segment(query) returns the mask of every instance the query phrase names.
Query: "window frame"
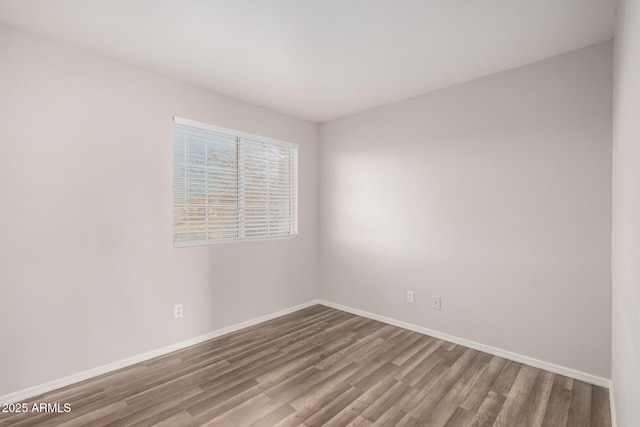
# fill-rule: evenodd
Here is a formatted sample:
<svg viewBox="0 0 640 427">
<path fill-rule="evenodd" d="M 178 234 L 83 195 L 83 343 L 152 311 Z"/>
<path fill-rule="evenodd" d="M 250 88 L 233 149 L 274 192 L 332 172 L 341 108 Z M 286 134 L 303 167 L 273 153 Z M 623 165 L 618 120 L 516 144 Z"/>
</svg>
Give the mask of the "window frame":
<svg viewBox="0 0 640 427">
<path fill-rule="evenodd" d="M 175 249 L 180 248 L 215 245 L 231 243 L 252 242 L 270 240 L 285 240 L 297 238 L 299 234 L 299 172 L 298 161 L 299 145 L 294 143 L 238 130 L 219 126 L 177 116 L 174 116 L 172 124 L 172 244 Z M 271 236 L 262 236 L 227 238 L 217 239 L 193 240 L 187 240 L 180 242 L 176 242 L 175 237 L 175 206 L 174 202 L 175 192 L 175 161 L 173 129 L 175 124 L 178 124 L 216 132 L 228 135 L 238 139 L 237 144 L 239 152 L 239 156 L 237 161 L 238 169 L 238 175 L 240 178 L 240 161 L 241 145 L 239 140 L 240 138 L 284 148 L 295 149 L 295 187 L 289 197 L 293 196 L 295 200 L 295 220 L 294 218 L 295 227 L 292 227 L 291 234 L 282 234 Z M 241 203 L 242 195 L 244 189 L 238 186 L 237 191 L 239 203 Z M 244 223 L 244 217 L 240 219 Z M 290 159 L 290 168 L 291 164 L 292 159 Z"/>
</svg>

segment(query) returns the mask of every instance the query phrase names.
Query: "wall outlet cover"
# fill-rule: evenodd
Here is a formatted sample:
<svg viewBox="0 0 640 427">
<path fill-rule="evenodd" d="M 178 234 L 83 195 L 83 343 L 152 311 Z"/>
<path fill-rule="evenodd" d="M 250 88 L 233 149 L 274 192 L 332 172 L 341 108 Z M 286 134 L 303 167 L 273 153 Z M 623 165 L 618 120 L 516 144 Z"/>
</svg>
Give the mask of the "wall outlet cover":
<svg viewBox="0 0 640 427">
<path fill-rule="evenodd" d="M 415 299 L 415 296 L 413 291 L 407 291 L 407 302 L 410 303 L 414 303 Z"/>
</svg>

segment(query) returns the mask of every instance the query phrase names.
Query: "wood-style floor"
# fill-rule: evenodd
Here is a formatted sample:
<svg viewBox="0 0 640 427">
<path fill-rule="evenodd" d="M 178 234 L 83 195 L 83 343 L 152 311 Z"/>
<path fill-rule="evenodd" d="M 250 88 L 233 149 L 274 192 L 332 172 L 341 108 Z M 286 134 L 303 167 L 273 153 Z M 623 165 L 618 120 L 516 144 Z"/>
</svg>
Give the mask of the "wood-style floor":
<svg viewBox="0 0 640 427">
<path fill-rule="evenodd" d="M 60 414 L 32 413 L 12 415 L 0 414 L 0 426 L 149 426 L 331 426 L 552 426 L 602 427 L 610 425 L 609 398 L 606 389 L 406 330 L 322 306 L 315 306 L 165 356 L 33 398 L 29 402 L 71 403 L 71 412 Z"/>
</svg>

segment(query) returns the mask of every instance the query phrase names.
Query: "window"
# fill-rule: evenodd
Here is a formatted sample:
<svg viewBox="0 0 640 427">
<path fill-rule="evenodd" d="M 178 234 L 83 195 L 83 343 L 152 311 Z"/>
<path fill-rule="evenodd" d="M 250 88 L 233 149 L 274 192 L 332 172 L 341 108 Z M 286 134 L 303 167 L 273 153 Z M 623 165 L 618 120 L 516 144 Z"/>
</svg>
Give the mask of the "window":
<svg viewBox="0 0 640 427">
<path fill-rule="evenodd" d="M 298 231 L 297 210 L 297 145 L 268 138 L 175 117 L 173 127 L 173 247 L 191 246 L 216 243 L 291 237 L 296 236 Z"/>
</svg>

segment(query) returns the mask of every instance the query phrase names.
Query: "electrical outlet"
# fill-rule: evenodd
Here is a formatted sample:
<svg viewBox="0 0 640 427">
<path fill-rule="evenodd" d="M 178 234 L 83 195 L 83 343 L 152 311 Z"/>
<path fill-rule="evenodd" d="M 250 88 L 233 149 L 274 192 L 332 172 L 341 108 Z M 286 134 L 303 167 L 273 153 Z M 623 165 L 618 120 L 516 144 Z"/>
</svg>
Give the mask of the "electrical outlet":
<svg viewBox="0 0 640 427">
<path fill-rule="evenodd" d="M 414 298 L 414 292 L 412 291 L 407 291 L 407 295 L 406 298 L 408 303 L 414 303 L 415 299 Z"/>
<path fill-rule="evenodd" d="M 174 306 L 174 318 L 181 318 L 183 315 L 183 304 L 179 304 Z"/>
<path fill-rule="evenodd" d="M 433 310 L 441 310 L 441 297 L 439 296 L 432 296 L 432 303 L 431 305 Z"/>
</svg>

